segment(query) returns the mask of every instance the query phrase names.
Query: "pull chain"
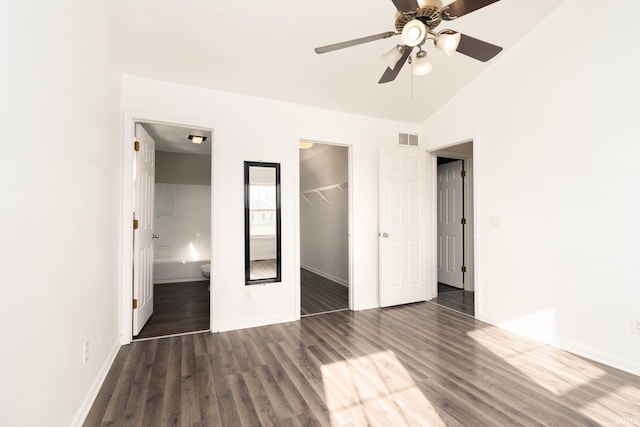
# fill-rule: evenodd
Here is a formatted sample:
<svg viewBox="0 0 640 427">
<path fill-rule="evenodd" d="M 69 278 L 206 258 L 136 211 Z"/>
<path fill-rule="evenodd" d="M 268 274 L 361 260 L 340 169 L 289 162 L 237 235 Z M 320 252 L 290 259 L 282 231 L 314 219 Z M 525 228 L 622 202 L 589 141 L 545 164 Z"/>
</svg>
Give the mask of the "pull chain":
<svg viewBox="0 0 640 427">
<path fill-rule="evenodd" d="M 411 81 L 410 86 L 411 94 L 411 98 L 413 101 L 414 89 L 414 82 L 413 65 L 413 61 L 411 56 L 409 56 L 408 61 L 410 65 L 411 71 Z"/>
</svg>

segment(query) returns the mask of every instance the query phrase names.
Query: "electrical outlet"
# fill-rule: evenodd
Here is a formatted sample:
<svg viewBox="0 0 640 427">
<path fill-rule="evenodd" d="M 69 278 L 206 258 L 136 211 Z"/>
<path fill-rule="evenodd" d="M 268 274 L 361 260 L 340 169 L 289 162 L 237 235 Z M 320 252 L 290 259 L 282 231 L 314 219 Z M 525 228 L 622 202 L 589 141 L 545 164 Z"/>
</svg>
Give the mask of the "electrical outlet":
<svg viewBox="0 0 640 427">
<path fill-rule="evenodd" d="M 632 333 L 638 335 L 640 335 L 640 316 L 632 316 Z"/>
<path fill-rule="evenodd" d="M 246 289 L 245 290 L 245 295 L 244 293 L 245 299 L 245 301 L 251 301 L 251 292 L 249 288 L 248 288 Z"/>
<path fill-rule="evenodd" d="M 83 362 L 86 364 L 88 362 L 89 358 L 89 340 L 87 340 L 84 342 L 83 349 Z"/>
</svg>

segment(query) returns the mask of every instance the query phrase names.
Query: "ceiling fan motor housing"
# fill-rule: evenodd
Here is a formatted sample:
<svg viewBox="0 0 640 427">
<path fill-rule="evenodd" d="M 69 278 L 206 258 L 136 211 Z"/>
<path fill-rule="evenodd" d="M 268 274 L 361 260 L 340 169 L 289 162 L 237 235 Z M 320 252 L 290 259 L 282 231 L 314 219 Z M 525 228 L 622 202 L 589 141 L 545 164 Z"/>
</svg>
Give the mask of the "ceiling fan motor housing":
<svg viewBox="0 0 640 427">
<path fill-rule="evenodd" d="M 443 7 L 442 1 L 438 0 L 419 0 L 420 8 L 413 11 L 399 12 L 396 13 L 396 17 L 395 26 L 398 32 L 402 32 L 405 25 L 412 20 L 417 19 L 424 23 L 429 29 L 434 29 L 441 23 L 442 19 L 440 12 Z"/>
</svg>

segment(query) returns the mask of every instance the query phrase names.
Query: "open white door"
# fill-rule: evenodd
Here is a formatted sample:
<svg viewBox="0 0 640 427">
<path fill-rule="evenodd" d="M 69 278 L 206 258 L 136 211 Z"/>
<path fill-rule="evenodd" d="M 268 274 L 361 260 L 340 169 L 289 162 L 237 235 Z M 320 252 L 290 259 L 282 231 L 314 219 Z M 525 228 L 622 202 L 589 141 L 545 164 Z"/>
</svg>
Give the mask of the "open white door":
<svg viewBox="0 0 640 427">
<path fill-rule="evenodd" d="M 427 273 L 427 227 L 428 221 L 427 202 L 429 195 L 427 185 L 427 154 L 421 150 L 401 147 L 386 147 L 380 150 L 379 163 L 379 267 L 380 271 L 379 296 L 381 307 L 390 306 L 428 300 L 432 298 L 432 289 L 428 286 Z"/>
<path fill-rule="evenodd" d="M 133 336 L 138 335 L 145 324 L 153 313 L 153 267 L 154 257 L 153 234 L 154 210 L 155 160 L 155 142 L 140 124 L 136 122 L 135 131 L 135 136 L 138 143 L 138 149 L 134 157 L 134 216 L 137 223 L 137 229 L 134 229 L 133 295 L 134 300 L 133 321 Z"/>
<path fill-rule="evenodd" d="M 459 160 L 439 165 L 437 174 L 438 212 L 438 282 L 458 288 L 463 289 L 463 227 L 462 220 L 464 215 L 463 210 L 463 184 L 462 180 L 463 160 Z"/>
</svg>

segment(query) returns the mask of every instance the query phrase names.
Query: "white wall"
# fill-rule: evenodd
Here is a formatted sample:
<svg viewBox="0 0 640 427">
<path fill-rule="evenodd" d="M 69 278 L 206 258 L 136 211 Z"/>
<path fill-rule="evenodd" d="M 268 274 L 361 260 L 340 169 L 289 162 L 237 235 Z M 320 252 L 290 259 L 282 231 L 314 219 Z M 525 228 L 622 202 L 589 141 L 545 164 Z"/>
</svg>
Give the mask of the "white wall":
<svg viewBox="0 0 640 427">
<path fill-rule="evenodd" d="M 183 258 L 193 261 L 210 260 L 211 248 L 211 185 L 196 185 L 155 183 L 155 217 L 154 232 L 160 237 L 154 241 L 154 258 Z"/>
<path fill-rule="evenodd" d="M 634 222 L 640 214 L 640 200 L 637 196 L 640 182 L 640 124 L 638 117 L 640 62 L 636 57 L 640 46 L 640 28 L 636 22 L 640 12 L 640 3 L 634 0 L 610 1 L 605 9 L 597 8 L 588 0 L 568 0 L 510 51 L 501 55 L 492 67 L 424 123 L 422 133 L 432 148 L 474 138 L 476 193 L 478 318 L 640 374 L 640 336 L 631 335 L 631 315 L 640 316 L 640 288 L 636 270 L 640 232 Z M 500 228 L 490 228 L 490 219 L 499 219 Z"/>
<path fill-rule="evenodd" d="M 123 109 L 158 114 L 166 117 L 189 118 L 216 123 L 213 138 L 213 225 L 214 233 L 212 255 L 214 262 L 212 277 L 217 287 L 213 296 L 213 313 L 220 331 L 295 319 L 300 308 L 295 288 L 298 275 L 296 261 L 298 254 L 298 142 L 301 138 L 348 144 L 353 144 L 353 227 L 355 300 L 357 310 L 377 306 L 377 269 L 371 267 L 377 264 L 378 219 L 377 160 L 379 147 L 386 144 L 396 144 L 398 131 L 415 132 L 418 126 L 214 91 L 131 76 L 123 76 Z M 246 300 L 244 283 L 243 164 L 245 160 L 281 163 L 282 241 L 282 283 L 250 286 L 250 300 Z"/>
<path fill-rule="evenodd" d="M 120 83 L 111 57 L 104 2 L 93 0 L 33 1 L 0 2 L 0 177 L 2 200 L 0 212 L 0 269 L 3 295 L 0 299 L 0 321 L 2 325 L 0 361 L 0 411 L 3 425 L 22 426 L 67 425 L 80 422 L 118 345 L 120 200 L 121 171 L 119 91 Z M 83 365 L 83 345 L 86 339 L 90 342 L 88 363 Z"/>
<path fill-rule="evenodd" d="M 317 193 L 304 195 L 311 201 L 311 205 L 303 199 L 300 203 L 301 245 L 301 263 L 303 267 L 345 285 L 349 285 L 348 218 L 348 186 L 342 191 L 338 189 L 328 190 L 322 194 L 330 200 L 331 204 L 327 203 Z M 338 184 L 348 183 L 348 147 L 328 146 L 328 149 L 300 162 L 300 190 L 303 191 Z"/>
</svg>

